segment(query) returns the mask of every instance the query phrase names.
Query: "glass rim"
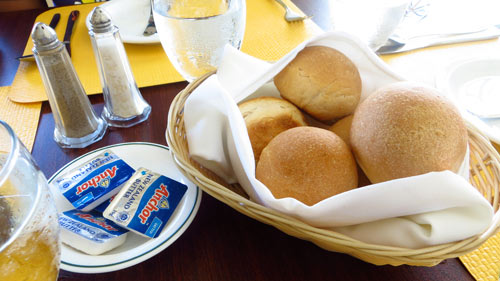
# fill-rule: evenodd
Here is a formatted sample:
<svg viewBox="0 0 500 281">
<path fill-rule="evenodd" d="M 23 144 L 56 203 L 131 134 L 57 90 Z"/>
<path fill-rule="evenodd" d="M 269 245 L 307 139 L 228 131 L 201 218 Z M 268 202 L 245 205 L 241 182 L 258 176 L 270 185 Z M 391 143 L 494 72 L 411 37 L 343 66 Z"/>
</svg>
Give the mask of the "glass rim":
<svg viewBox="0 0 500 281">
<path fill-rule="evenodd" d="M 227 0 L 229 3 L 227 11 L 223 13 L 210 16 L 202 17 L 178 17 L 169 15 L 167 11 L 165 15 L 158 13 L 159 15 L 172 19 L 180 20 L 195 21 L 202 20 L 206 20 L 218 17 L 225 15 L 230 11 L 234 9 L 234 6 L 231 4 L 236 1 L 237 2 L 242 1 L 240 0 Z M 155 11 L 155 0 L 151 0 L 152 8 L 153 11 Z"/>
<path fill-rule="evenodd" d="M 10 151 L 6 152 L 9 153 L 4 164 L 0 170 L 0 188 L 5 183 L 13 169 L 18 159 L 22 154 L 21 150 L 23 146 L 12 128 L 8 124 L 8 123 L 0 119 L 0 126 L 4 127 L 10 137 L 11 142 L 11 146 Z M 33 199 L 33 204 L 31 205 L 29 210 L 12 232 L 10 233 L 8 237 L 0 246 L 0 252 L 6 249 L 9 245 L 13 243 L 22 232 L 34 216 L 35 211 L 40 203 L 41 199 L 41 189 L 37 187 Z"/>
<path fill-rule="evenodd" d="M 0 186 L 4 183 L 7 178 L 7 177 L 12 170 L 14 166 L 15 161 L 18 157 L 18 153 L 15 152 L 19 150 L 19 141 L 15 134 L 15 133 L 11 127 L 4 121 L 0 119 L 0 126 L 4 127 L 8 134 L 10 138 L 11 145 L 10 147 L 10 151 L 6 151 L 8 154 L 7 158 L 5 162 L 0 169 Z"/>
</svg>

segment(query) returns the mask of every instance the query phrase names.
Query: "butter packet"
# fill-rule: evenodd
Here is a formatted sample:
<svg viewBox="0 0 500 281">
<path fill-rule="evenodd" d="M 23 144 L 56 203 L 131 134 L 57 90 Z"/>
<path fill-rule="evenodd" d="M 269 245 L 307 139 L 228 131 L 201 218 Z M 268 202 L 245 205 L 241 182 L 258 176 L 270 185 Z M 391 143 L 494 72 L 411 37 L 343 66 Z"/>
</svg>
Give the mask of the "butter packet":
<svg viewBox="0 0 500 281">
<path fill-rule="evenodd" d="M 134 173 L 134 169 L 110 150 L 104 150 L 103 152 L 86 162 L 56 178 L 53 183 L 65 198 L 77 209 L 84 211 L 89 211 L 119 192 L 121 185 L 127 181 Z"/>
<path fill-rule="evenodd" d="M 60 233 L 62 242 L 74 248 L 91 255 L 99 255 L 115 248 L 121 245 L 125 242 L 128 230 L 122 228 L 101 216 L 96 211 L 86 212 L 75 210 L 72 210 L 61 213 L 59 217 L 59 221 L 61 233 Z"/>
<path fill-rule="evenodd" d="M 133 176 L 126 182 L 121 190 L 115 197 L 103 213 L 104 217 L 127 229 L 146 237 L 154 238 L 158 237 L 172 215 L 187 190 L 187 186 L 172 179 L 143 168 L 139 168 Z"/>
</svg>

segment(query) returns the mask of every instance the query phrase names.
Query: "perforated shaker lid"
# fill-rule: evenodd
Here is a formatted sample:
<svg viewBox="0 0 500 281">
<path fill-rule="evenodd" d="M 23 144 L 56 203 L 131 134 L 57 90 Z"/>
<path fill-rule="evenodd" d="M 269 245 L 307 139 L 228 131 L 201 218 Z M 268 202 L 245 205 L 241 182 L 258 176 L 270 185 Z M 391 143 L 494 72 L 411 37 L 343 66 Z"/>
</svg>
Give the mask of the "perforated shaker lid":
<svg viewBox="0 0 500 281">
<path fill-rule="evenodd" d="M 113 25 L 111 19 L 111 17 L 105 10 L 98 6 L 93 9 L 91 13 L 91 17 L 90 22 L 92 30 L 96 33 L 102 33 L 111 31 L 113 29 Z"/>
<path fill-rule="evenodd" d="M 56 48 L 60 43 L 57 36 L 56 32 L 49 26 L 41 22 L 39 22 L 34 25 L 31 36 L 34 43 L 36 49 L 41 51 L 50 50 Z"/>
</svg>

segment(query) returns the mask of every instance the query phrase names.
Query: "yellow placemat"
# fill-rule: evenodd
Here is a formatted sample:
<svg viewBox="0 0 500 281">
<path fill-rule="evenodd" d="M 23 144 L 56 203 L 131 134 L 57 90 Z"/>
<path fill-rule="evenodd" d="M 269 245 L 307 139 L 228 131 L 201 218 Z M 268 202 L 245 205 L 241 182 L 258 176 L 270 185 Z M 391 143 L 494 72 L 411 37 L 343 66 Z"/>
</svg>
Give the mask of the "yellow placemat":
<svg viewBox="0 0 500 281">
<path fill-rule="evenodd" d="M 438 46 L 410 52 L 398 54 L 382 56 L 382 59 L 388 63 L 394 71 L 410 80 L 423 82 L 434 85 L 436 77 L 440 74 L 441 69 L 455 60 L 478 57 L 498 57 L 498 51 L 500 48 L 500 39 L 496 39 L 478 42 L 471 42 L 454 45 Z M 500 273 L 500 233 L 489 239 L 478 249 L 470 253 L 459 258 L 476 280 L 481 281 L 498 281 Z M 500 147 L 496 144 L 497 151 Z"/>
<path fill-rule="evenodd" d="M 380 56 L 382 59 L 389 64 L 394 71 L 409 80 L 419 81 L 433 85 L 440 72 L 444 67 L 457 60 L 480 57 L 484 58 L 489 56 L 492 57 L 499 57 L 500 39 L 494 39 L 482 41 L 472 42 L 450 45 L 436 46 L 404 53 Z"/>
<path fill-rule="evenodd" d="M 302 22 L 287 23 L 283 18 L 284 9 L 272 0 L 252 0 L 247 2 L 247 18 L 245 35 L 242 47 L 242 51 L 260 59 L 269 60 L 277 60 L 307 38 L 320 33 L 321 29 L 309 19 Z M 87 28 L 84 22 L 87 16 L 99 3 L 56 8 L 45 12 L 37 17 L 36 21 L 48 23 L 54 13 L 61 13 L 61 19 L 56 29 L 59 39 L 63 38 L 68 16 L 71 11 L 76 9 L 80 11 L 80 16 L 76 24 L 75 30 L 71 40 L 72 60 L 76 70 L 85 89 L 88 94 L 102 93 L 102 90 Z M 184 80 L 175 70 L 169 61 L 160 44 L 143 45 L 135 44 L 125 44 L 126 51 L 138 86 L 143 87 L 181 81 Z M 13 83 L 9 96 L 11 100 L 18 102 L 33 102 L 47 100 L 36 64 L 32 62 L 21 62 Z M 30 54 L 33 46 L 30 36 L 24 54 Z M 298 10 L 289 0 L 285 1 Z"/>
<path fill-rule="evenodd" d="M 20 104 L 12 102 L 8 98 L 8 93 L 11 87 L 0 87 L 0 119 L 8 123 L 13 129 L 18 137 L 22 141 L 29 151 L 32 149 L 36 133 L 41 107 L 41 102 L 26 104 Z"/>
<path fill-rule="evenodd" d="M 476 280 L 481 281 L 498 281 L 500 276 L 500 233 L 489 239 L 478 249 L 464 256 L 460 257 L 460 259 L 466 267 Z"/>
</svg>

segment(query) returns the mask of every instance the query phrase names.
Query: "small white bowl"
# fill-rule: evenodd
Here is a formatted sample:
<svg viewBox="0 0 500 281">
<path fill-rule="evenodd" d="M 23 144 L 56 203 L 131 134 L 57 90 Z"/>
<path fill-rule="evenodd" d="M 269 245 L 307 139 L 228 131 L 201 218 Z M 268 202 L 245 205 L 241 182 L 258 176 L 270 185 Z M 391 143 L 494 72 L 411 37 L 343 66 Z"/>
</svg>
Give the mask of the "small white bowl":
<svg viewBox="0 0 500 281">
<path fill-rule="evenodd" d="M 500 58 L 485 57 L 485 58 L 462 59 L 454 62 L 446 66 L 436 78 L 436 86 L 447 94 L 454 102 L 461 112 L 464 118 L 479 129 L 493 141 L 500 144 Z"/>
</svg>

